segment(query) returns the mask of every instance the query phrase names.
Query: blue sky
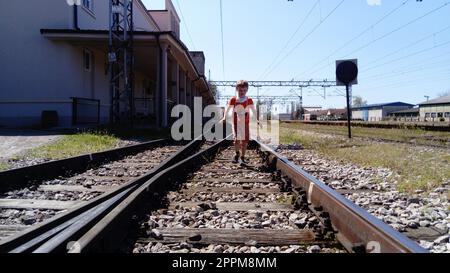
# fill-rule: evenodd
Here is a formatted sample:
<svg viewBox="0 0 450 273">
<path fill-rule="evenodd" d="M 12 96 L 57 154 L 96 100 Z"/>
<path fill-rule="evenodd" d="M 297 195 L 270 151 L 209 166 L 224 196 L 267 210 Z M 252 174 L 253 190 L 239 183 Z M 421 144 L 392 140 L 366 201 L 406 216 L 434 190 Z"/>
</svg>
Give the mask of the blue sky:
<svg viewBox="0 0 450 273">
<path fill-rule="evenodd" d="M 223 0 L 224 53 L 225 61 L 223 71 L 220 23 L 220 0 L 172 0 L 183 20 L 181 38 L 190 49 L 204 51 L 207 59 L 206 70 L 210 70 L 212 80 L 235 80 L 239 79 L 258 80 L 292 80 L 327 79 L 334 80 L 335 60 L 345 58 L 357 58 L 360 65 L 359 84 L 353 87 L 353 94 L 361 96 L 370 103 L 397 101 L 416 103 L 424 101 L 425 94 L 432 98 L 443 91 L 450 90 L 450 0 L 424 0 L 420 2 L 413 0 L 345 0 L 340 0 Z M 325 100 L 317 95 L 321 88 L 304 90 L 304 104 L 309 105 L 320 105 L 324 107 L 344 107 L 345 99 L 334 92 L 335 88 L 329 89 L 329 95 Z M 261 93 L 268 95 L 289 95 L 289 89 L 277 88 L 262 88 Z M 164 0 L 143 0 L 148 9 L 164 9 Z M 221 89 L 223 95 L 233 95 L 233 89 Z M 257 91 L 253 89 L 249 95 L 254 95 Z"/>
</svg>

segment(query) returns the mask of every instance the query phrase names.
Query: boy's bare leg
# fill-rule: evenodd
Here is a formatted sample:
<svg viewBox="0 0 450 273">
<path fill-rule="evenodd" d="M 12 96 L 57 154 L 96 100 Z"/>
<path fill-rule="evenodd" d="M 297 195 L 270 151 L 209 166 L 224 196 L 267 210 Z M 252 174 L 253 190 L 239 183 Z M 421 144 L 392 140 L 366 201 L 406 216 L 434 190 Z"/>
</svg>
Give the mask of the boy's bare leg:
<svg viewBox="0 0 450 273">
<path fill-rule="evenodd" d="M 241 145 L 241 157 L 244 158 L 245 158 L 245 155 L 247 150 L 248 142 L 244 142 L 244 140 Z"/>
<path fill-rule="evenodd" d="M 241 164 L 247 164 L 247 161 L 245 159 L 245 155 L 247 150 L 248 142 L 246 141 L 242 141 L 241 148 L 241 154 L 240 161 L 241 159 Z"/>
<path fill-rule="evenodd" d="M 241 142 L 237 140 L 235 142 L 235 154 L 234 158 L 233 163 L 238 163 L 239 158 L 240 156 Z"/>
</svg>

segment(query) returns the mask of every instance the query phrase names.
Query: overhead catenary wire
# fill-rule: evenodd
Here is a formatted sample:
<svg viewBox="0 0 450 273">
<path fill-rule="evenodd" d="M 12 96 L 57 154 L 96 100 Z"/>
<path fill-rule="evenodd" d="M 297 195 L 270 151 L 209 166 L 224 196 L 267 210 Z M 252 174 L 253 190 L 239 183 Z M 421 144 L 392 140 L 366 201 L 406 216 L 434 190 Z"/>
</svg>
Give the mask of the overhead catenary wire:
<svg viewBox="0 0 450 273">
<path fill-rule="evenodd" d="M 413 85 L 413 86 L 417 86 L 417 81 L 420 81 L 421 84 L 425 84 L 431 82 L 436 82 L 445 81 L 449 82 L 450 80 L 450 76 L 448 76 L 450 71 L 450 70 L 446 73 L 445 77 L 439 78 L 434 78 L 432 79 L 428 76 L 420 78 L 415 79 L 415 81 L 412 81 L 409 79 L 402 81 L 393 82 L 386 85 L 377 86 L 369 88 L 364 89 L 365 91 L 366 92 L 370 90 L 379 90 L 383 88 L 407 87 Z"/>
<path fill-rule="evenodd" d="M 450 64 L 443 65 L 445 66 L 440 66 L 432 67 L 432 69 L 428 69 L 426 68 L 415 71 L 411 71 L 411 73 L 406 73 L 402 75 L 398 75 L 391 77 L 386 77 L 386 80 L 380 81 L 367 81 L 366 86 L 368 87 L 381 84 L 390 86 L 391 85 L 395 85 L 401 83 L 411 83 L 416 85 L 423 84 L 423 80 L 433 80 L 437 79 L 441 76 L 443 76 L 450 81 Z M 411 74 L 416 72 L 422 72 L 417 74 L 412 78 L 415 80 L 411 80 Z"/>
<path fill-rule="evenodd" d="M 374 43 L 387 37 L 408 26 L 432 14 L 442 9 L 450 4 L 450 1 L 428 12 L 423 15 L 418 17 L 399 27 L 391 31 L 364 45 L 352 51 L 343 57 L 345 58 L 368 47 Z"/>
<path fill-rule="evenodd" d="M 185 19 L 180 5 L 178 0 L 176 0 L 176 3 L 184 26 L 189 39 L 194 50 L 196 50 L 196 47 L 191 35 L 187 24 Z"/>
<path fill-rule="evenodd" d="M 346 58 L 362 50 L 383 39 L 407 27 L 436 12 L 442 9 L 450 4 L 450 1 L 449 1 L 438 7 L 406 23 L 387 33 L 386 33 L 372 41 L 354 50 L 342 57 L 342 58 Z M 308 74 L 309 75 L 313 74 L 326 68 L 333 64 L 335 62 L 331 62 L 329 63 L 324 65 L 313 71 Z"/>
<path fill-rule="evenodd" d="M 387 72 L 385 72 L 360 78 L 361 80 L 374 79 L 386 77 L 390 77 L 391 75 L 395 75 L 405 73 L 409 73 L 424 70 L 429 67 L 432 68 L 439 64 L 450 65 L 450 59 L 445 59 L 447 60 L 441 60 L 437 62 L 425 63 L 412 64 Z M 438 58 L 439 58 L 443 56 L 449 56 L 450 52 L 446 52 L 446 53 L 427 59 L 430 60 Z"/>
<path fill-rule="evenodd" d="M 317 0 L 307 14 L 300 23 L 296 29 L 285 44 L 283 48 L 281 49 L 273 60 L 270 64 L 261 75 L 259 78 L 260 79 L 269 71 L 276 62 L 281 55 L 288 47 L 297 34 L 302 28 L 320 2 L 320 0 Z"/>
<path fill-rule="evenodd" d="M 412 69 L 407 70 L 388 73 L 384 75 L 379 75 L 370 77 L 362 78 L 360 80 L 365 82 L 365 83 L 377 81 L 378 83 L 380 78 L 384 81 L 391 79 L 399 78 L 405 76 L 409 76 L 413 74 L 421 72 L 438 70 L 439 71 L 434 72 L 437 74 L 440 70 L 450 68 L 450 60 L 444 60 L 446 61 L 437 62 L 427 65 L 416 67 Z"/>
<path fill-rule="evenodd" d="M 400 57 L 371 67 L 369 67 L 362 71 L 368 71 L 379 67 L 382 66 L 396 62 L 401 60 L 415 56 L 428 51 L 450 44 L 450 41 L 447 41 L 434 46 L 423 49 L 412 53 L 405 56 Z"/>
<path fill-rule="evenodd" d="M 281 64 L 294 52 L 298 49 L 298 47 L 304 43 L 323 23 L 327 21 L 327 19 L 333 15 L 336 11 L 345 1 L 346 0 L 341 0 L 327 15 L 324 19 L 320 20 L 321 21 L 317 24 L 316 24 L 314 28 L 288 52 L 269 72 L 264 75 L 264 77 L 266 77 L 272 73 Z"/>
<path fill-rule="evenodd" d="M 445 27 L 445 28 L 433 33 L 428 35 L 409 44 L 399 49 L 385 55 L 376 59 L 370 63 L 373 64 L 380 62 L 382 60 L 386 59 L 386 58 L 396 54 L 412 47 L 428 39 L 436 37 L 439 34 L 448 30 L 450 30 L 450 26 Z"/>
<path fill-rule="evenodd" d="M 351 39 L 345 43 L 326 57 L 321 60 L 313 65 L 310 69 L 306 70 L 294 77 L 294 78 L 298 78 L 299 76 L 304 74 L 307 71 L 316 67 L 320 64 L 327 60 L 346 47 L 356 40 L 363 36 L 365 34 L 370 31 L 374 31 L 372 29 L 381 23 L 392 15 L 403 7 L 409 2 L 412 0 L 407 0 L 402 2 L 399 6 L 397 6 L 392 10 L 386 14 L 381 18 L 375 22 Z"/>
</svg>

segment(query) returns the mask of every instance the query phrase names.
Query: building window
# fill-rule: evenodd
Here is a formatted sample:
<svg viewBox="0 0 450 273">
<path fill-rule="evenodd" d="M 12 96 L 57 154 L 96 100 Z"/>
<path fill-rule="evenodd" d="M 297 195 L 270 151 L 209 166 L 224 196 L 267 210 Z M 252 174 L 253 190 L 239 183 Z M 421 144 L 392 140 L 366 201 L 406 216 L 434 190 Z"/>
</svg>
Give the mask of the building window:
<svg viewBox="0 0 450 273">
<path fill-rule="evenodd" d="M 446 112 L 444 115 L 445 118 L 449 118 L 450 116 L 450 112 Z"/>
<path fill-rule="evenodd" d="M 435 113 L 431 113 L 431 117 L 434 118 L 438 117 L 437 116 L 437 114 Z"/>
<path fill-rule="evenodd" d="M 86 49 L 84 49 L 83 52 L 83 67 L 85 70 L 86 71 L 91 71 L 92 67 L 92 52 Z"/>
<path fill-rule="evenodd" d="M 426 113 L 425 116 L 427 118 L 429 118 L 431 116 L 430 113 Z"/>
<path fill-rule="evenodd" d="M 438 118 L 442 118 L 444 114 L 445 113 L 438 113 L 437 116 Z"/>
</svg>

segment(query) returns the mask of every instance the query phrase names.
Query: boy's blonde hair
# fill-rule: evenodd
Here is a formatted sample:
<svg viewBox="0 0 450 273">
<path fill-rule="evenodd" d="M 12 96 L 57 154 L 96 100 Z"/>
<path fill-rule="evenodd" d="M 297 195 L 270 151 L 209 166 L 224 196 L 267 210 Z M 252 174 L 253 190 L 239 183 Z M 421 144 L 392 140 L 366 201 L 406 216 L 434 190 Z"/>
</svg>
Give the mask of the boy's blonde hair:
<svg viewBox="0 0 450 273">
<path fill-rule="evenodd" d="M 249 84 L 248 81 L 244 80 L 241 80 L 237 81 L 236 85 L 236 89 L 240 88 L 238 87 L 243 87 L 248 89 L 249 88 Z"/>
</svg>

